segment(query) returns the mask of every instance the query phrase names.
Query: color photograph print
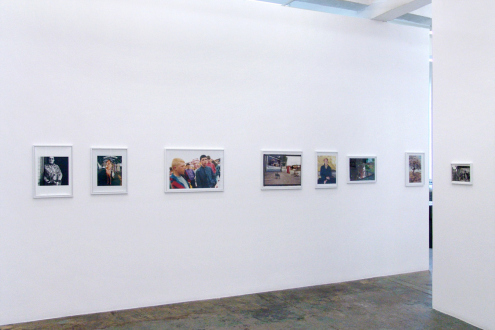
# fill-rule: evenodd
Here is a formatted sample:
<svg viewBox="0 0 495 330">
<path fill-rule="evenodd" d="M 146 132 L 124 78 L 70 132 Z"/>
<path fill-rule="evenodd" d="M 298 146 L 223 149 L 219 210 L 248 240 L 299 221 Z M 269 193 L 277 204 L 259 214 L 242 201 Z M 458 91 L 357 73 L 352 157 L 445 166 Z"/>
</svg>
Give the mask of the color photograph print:
<svg viewBox="0 0 495 330">
<path fill-rule="evenodd" d="M 302 180 L 301 176 L 302 170 L 302 152 L 294 152 L 262 151 L 262 189 L 268 190 L 271 189 L 302 189 Z"/>
<path fill-rule="evenodd" d="M 316 188 L 337 188 L 337 176 L 338 152 L 322 152 L 316 151 L 316 160 L 317 164 L 316 169 L 317 169 Z"/>
<path fill-rule="evenodd" d="M 165 149 L 165 192 L 208 192 L 223 191 L 224 187 L 224 149 Z"/>
<path fill-rule="evenodd" d="M 424 172 L 424 153 L 406 153 L 406 186 L 424 186 L 424 176 L 426 175 Z"/>
<path fill-rule="evenodd" d="M 128 168 L 127 163 L 127 148 L 91 148 L 91 166 L 92 194 L 125 194 L 128 192 L 127 185 L 127 172 Z"/>
<path fill-rule="evenodd" d="M 376 182 L 376 156 L 359 156 L 357 157 L 348 157 L 348 183 L 372 183 Z"/>
<path fill-rule="evenodd" d="M 33 170 L 34 168 L 33 197 L 36 198 L 65 197 L 72 197 L 72 146 L 33 146 Z"/>
<path fill-rule="evenodd" d="M 452 184 L 471 185 L 472 185 L 472 163 L 452 163 L 451 166 L 451 180 Z"/>
</svg>

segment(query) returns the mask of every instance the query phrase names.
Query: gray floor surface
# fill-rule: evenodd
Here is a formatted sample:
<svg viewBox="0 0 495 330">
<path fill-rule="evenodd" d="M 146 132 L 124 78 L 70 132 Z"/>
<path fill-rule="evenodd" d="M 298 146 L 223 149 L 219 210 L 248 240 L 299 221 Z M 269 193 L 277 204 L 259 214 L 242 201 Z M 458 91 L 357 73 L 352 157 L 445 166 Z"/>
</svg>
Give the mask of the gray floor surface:
<svg viewBox="0 0 495 330">
<path fill-rule="evenodd" d="M 5 326 L 1 326 L 0 330 L 33 329 L 108 329 L 115 330 L 138 329 L 479 329 L 464 322 L 432 309 L 431 302 L 431 271 L 420 272 L 333 284 L 218 299 L 94 314 Z"/>
</svg>

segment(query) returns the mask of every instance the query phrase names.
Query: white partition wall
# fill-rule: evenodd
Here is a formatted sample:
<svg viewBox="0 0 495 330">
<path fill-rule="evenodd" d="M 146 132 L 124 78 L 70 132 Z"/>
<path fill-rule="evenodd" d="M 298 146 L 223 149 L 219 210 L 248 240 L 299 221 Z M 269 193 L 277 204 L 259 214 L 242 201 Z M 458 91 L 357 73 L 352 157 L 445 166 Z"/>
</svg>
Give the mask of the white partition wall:
<svg viewBox="0 0 495 330">
<path fill-rule="evenodd" d="M 1 1 L 0 6 L 0 125 L 2 162 L 0 200 L 0 324 L 227 296 L 345 281 L 428 269 L 428 187 L 404 187 L 404 153 L 428 151 L 428 30 L 281 7 L 264 3 L 240 0 L 52 1 Z M 164 148 L 224 149 L 225 160 L 223 193 L 165 194 Z M 32 199 L 32 145 L 73 145 L 73 198 Z M 91 195 L 90 148 L 127 148 L 128 195 Z M 302 151 L 302 190 L 260 190 L 261 149 Z M 377 155 L 377 183 L 364 185 L 346 184 L 347 155 Z M 316 150 L 339 151 L 339 188 L 315 189 Z"/>
<path fill-rule="evenodd" d="M 495 26 L 492 15 L 495 11 L 495 2 L 486 0 L 476 0 L 465 3 L 459 1 L 435 0 L 433 4 L 434 15 L 433 44 L 434 70 L 433 107 L 433 155 L 434 160 L 433 179 L 434 268 L 433 277 L 433 308 L 464 320 L 484 329 L 495 329 L 495 178 L 491 175 L 495 161 L 495 67 L 493 63 L 495 48 L 493 37 Z M 450 166 L 451 162 L 473 162 L 472 186 L 452 185 L 450 181 Z"/>
</svg>

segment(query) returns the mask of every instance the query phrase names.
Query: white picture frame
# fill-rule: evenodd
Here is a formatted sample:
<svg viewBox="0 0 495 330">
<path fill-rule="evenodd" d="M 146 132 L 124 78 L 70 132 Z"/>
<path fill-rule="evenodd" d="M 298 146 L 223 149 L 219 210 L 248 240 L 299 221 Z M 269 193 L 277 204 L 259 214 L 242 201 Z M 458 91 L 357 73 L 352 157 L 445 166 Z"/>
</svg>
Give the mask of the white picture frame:
<svg viewBox="0 0 495 330">
<path fill-rule="evenodd" d="M 73 178 L 72 155 L 72 145 L 33 145 L 33 198 L 73 197 Z"/>
<path fill-rule="evenodd" d="M 425 176 L 427 175 L 425 165 L 424 167 L 425 161 L 425 153 L 417 152 L 405 152 L 405 185 L 409 187 L 418 186 L 424 186 L 425 182 Z"/>
<path fill-rule="evenodd" d="M 347 183 L 353 184 L 368 183 L 376 183 L 377 179 L 377 156 L 373 156 L 347 156 L 347 166 L 348 170 L 347 177 Z"/>
<path fill-rule="evenodd" d="M 338 184 L 338 152 L 332 151 L 315 151 L 316 165 L 316 172 L 315 189 L 331 189 L 337 188 Z M 322 170 L 328 172 L 325 174 L 331 174 L 331 176 L 326 175 L 323 177 L 321 176 Z M 327 164 L 325 164 L 325 159 L 327 159 Z M 324 170 L 326 166 L 328 170 Z"/>
<path fill-rule="evenodd" d="M 92 147 L 91 150 L 91 194 L 97 195 L 106 194 L 128 194 L 128 150 L 124 147 Z"/>
<path fill-rule="evenodd" d="M 164 184 L 166 193 L 183 193 L 206 192 L 219 192 L 224 191 L 225 157 L 224 149 L 218 148 L 165 148 Z M 181 161 L 189 165 L 182 169 Z M 178 163 L 174 164 L 174 159 L 178 159 Z M 204 158 L 206 163 L 201 163 Z M 184 187 L 187 183 L 188 188 Z M 189 172 L 192 171 L 194 175 Z"/>
<path fill-rule="evenodd" d="M 301 189 L 302 189 L 302 151 L 277 151 L 261 150 L 261 190 Z"/>
<path fill-rule="evenodd" d="M 452 184 L 461 185 L 471 185 L 473 184 L 472 177 L 472 170 L 473 164 L 469 162 L 454 162 L 452 163 L 451 164 L 451 182 Z"/>
</svg>

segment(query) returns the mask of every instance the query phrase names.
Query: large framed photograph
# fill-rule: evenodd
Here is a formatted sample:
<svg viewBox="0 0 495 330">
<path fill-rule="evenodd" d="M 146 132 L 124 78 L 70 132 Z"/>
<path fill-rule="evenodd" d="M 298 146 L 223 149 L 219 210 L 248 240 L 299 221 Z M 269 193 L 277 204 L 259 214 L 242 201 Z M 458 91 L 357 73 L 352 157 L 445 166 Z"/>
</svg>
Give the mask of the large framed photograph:
<svg viewBox="0 0 495 330">
<path fill-rule="evenodd" d="M 128 190 L 127 174 L 128 170 L 127 155 L 127 148 L 91 148 L 91 180 L 92 194 L 126 194 Z"/>
<path fill-rule="evenodd" d="M 472 185 L 472 163 L 452 163 L 451 166 L 451 180 L 452 184 L 468 185 Z"/>
<path fill-rule="evenodd" d="M 223 149 L 165 149 L 165 192 L 195 192 L 210 191 L 212 192 L 224 190 L 224 166 L 225 162 Z"/>
<path fill-rule="evenodd" d="M 262 168 L 261 189 L 265 190 L 274 189 L 302 189 L 302 152 L 298 151 L 262 151 Z"/>
<path fill-rule="evenodd" d="M 39 198 L 62 197 L 73 197 L 72 172 L 72 146 L 49 146 L 35 145 L 33 148 L 33 198 Z"/>
<path fill-rule="evenodd" d="M 424 178 L 426 174 L 424 170 L 424 163 L 425 153 L 405 153 L 406 179 L 406 186 L 423 186 L 425 181 L 424 182 Z"/>
<path fill-rule="evenodd" d="M 338 183 L 337 181 L 338 175 L 338 152 L 334 152 L 316 151 L 316 164 L 317 162 L 316 171 L 317 175 L 316 180 L 316 188 L 336 188 Z"/>
<path fill-rule="evenodd" d="M 348 156 L 348 183 L 376 183 L 376 176 L 377 156 Z"/>
</svg>

